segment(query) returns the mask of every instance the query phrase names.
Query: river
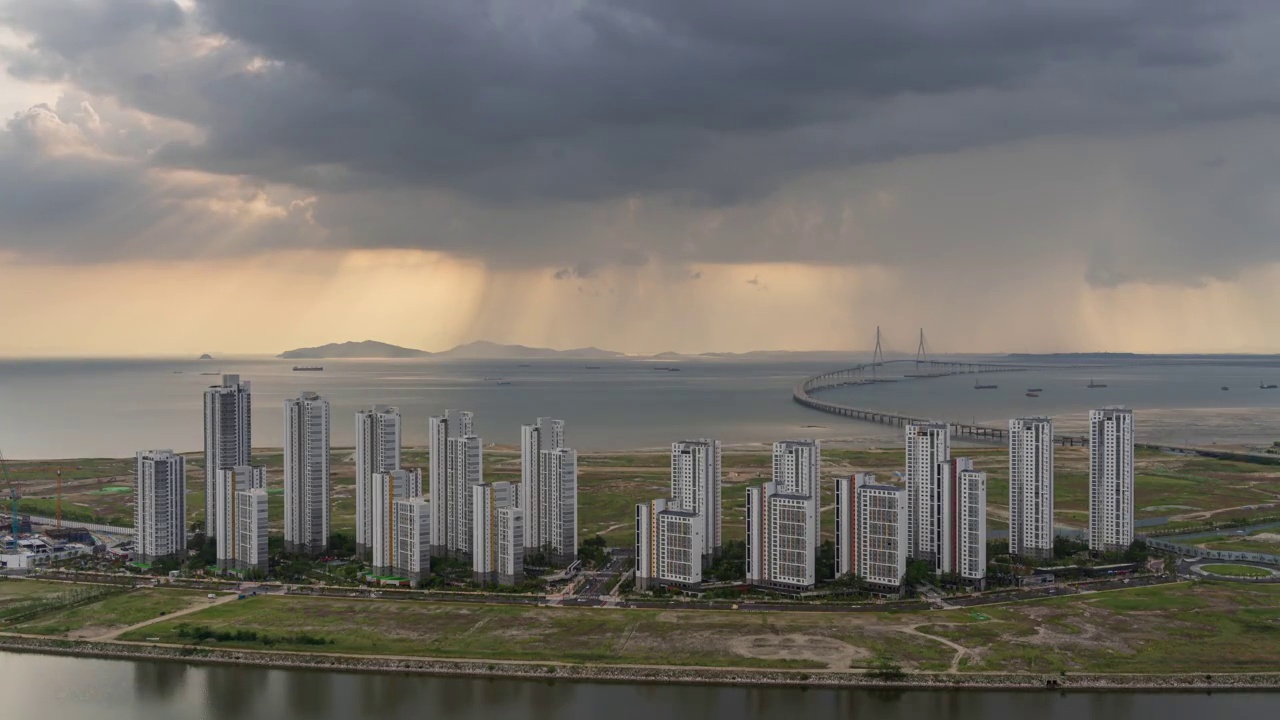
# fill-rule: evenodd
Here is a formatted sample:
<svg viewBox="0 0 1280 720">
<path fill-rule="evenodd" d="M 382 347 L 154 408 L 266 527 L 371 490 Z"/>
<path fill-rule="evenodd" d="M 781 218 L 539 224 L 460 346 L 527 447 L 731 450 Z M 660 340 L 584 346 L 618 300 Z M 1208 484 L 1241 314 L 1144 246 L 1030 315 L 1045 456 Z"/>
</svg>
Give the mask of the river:
<svg viewBox="0 0 1280 720">
<path fill-rule="evenodd" d="M 889 691 L 610 684 L 477 679 L 276 670 L 0 653 L 0 678 L 5 718 L 76 720 L 335 720 L 444 718 L 448 720 L 550 718 L 557 720 L 758 720 L 843 717 L 864 720 L 994 720 L 1030 718 L 1037 720 L 1122 720 L 1157 717 L 1166 720 L 1251 717 L 1260 718 L 1280 716 L 1280 694 L 1257 692 L 1174 693 L 935 690 Z"/>
</svg>

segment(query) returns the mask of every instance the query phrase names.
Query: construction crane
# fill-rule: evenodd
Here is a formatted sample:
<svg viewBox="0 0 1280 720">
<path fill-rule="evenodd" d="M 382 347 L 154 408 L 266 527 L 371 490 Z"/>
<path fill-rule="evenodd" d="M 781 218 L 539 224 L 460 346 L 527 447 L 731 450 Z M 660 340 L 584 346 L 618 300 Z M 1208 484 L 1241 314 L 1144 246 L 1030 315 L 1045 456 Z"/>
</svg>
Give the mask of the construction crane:
<svg viewBox="0 0 1280 720">
<path fill-rule="evenodd" d="M 61 530 L 62 526 L 62 470 L 60 467 L 57 471 L 56 509 L 56 527 Z"/>
</svg>

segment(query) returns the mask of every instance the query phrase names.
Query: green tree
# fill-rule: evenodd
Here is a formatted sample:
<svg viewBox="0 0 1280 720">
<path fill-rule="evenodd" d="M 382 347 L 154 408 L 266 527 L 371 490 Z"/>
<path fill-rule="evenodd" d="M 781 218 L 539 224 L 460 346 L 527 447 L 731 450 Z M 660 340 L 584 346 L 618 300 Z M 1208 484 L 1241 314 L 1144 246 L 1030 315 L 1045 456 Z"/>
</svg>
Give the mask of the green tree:
<svg viewBox="0 0 1280 720">
<path fill-rule="evenodd" d="M 598 534 L 584 541 L 579 549 L 578 558 L 582 561 L 584 565 L 592 565 L 596 567 L 600 567 L 606 564 L 608 559 L 607 549 L 607 541 Z"/>
</svg>

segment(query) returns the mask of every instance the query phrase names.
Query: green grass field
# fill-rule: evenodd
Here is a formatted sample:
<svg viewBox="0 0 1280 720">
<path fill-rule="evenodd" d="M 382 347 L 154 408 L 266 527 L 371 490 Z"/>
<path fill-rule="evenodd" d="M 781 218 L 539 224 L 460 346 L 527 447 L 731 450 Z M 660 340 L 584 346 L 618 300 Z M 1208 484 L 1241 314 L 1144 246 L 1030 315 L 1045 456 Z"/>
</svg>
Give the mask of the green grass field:
<svg viewBox="0 0 1280 720">
<path fill-rule="evenodd" d="M 261 636 L 249 641 L 204 641 L 208 647 L 265 648 L 264 635 L 272 649 L 366 654 L 577 662 L 766 667 L 869 667 L 882 658 L 910 670 L 946 671 L 955 659 L 961 672 L 1115 672 L 1138 673 L 1273 671 L 1280 662 L 1280 586 L 1199 582 L 1077 595 L 968 610 L 909 613 L 752 613 L 691 610 L 617 610 L 517 607 L 296 597 L 260 597 L 215 606 L 172 620 L 163 620 L 126 634 L 122 639 L 142 641 L 149 637 L 186 645 L 180 626 L 215 631 L 252 630 Z M 287 642 L 299 634 L 321 639 L 323 647 Z M 966 648 L 962 656 L 938 638 L 948 639 Z"/>
<path fill-rule="evenodd" d="M 12 626 L 4 626 L 4 630 L 22 633 L 76 637 L 101 635 L 106 632 L 149 620 L 186 608 L 203 598 L 204 594 L 192 591 L 161 589 L 138 589 L 114 594 L 94 602 L 61 609 L 55 608 Z M 82 590 L 91 586 L 49 583 L 49 587 L 37 591 L 46 595 Z"/>
<path fill-rule="evenodd" d="M 1249 578 L 1260 578 L 1271 577 L 1272 573 L 1265 569 L 1252 566 L 1233 564 L 1210 564 L 1199 566 L 1203 571 L 1209 573 L 1222 576 Z"/>
</svg>

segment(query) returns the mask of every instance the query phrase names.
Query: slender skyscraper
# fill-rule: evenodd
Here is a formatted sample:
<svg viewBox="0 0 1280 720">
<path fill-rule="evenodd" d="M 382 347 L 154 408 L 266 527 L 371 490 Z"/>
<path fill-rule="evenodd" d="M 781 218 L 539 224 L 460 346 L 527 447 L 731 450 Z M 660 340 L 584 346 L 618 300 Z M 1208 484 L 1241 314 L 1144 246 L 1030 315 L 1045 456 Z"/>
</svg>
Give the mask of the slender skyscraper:
<svg viewBox="0 0 1280 720">
<path fill-rule="evenodd" d="M 1134 540 L 1134 425 L 1132 411 L 1120 408 L 1107 408 L 1090 412 L 1090 505 L 1089 548 L 1095 551 L 1126 551 Z"/>
<path fill-rule="evenodd" d="M 137 479 L 135 504 L 135 560 L 147 564 L 161 557 L 184 557 L 186 552 L 186 505 L 185 458 L 167 449 L 137 452 Z"/>
<path fill-rule="evenodd" d="M 303 392 L 299 398 L 286 400 L 284 404 L 284 532 L 285 548 L 291 552 L 318 554 L 328 549 L 330 529 L 330 403 L 313 392 Z"/>
<path fill-rule="evenodd" d="M 1012 554 L 1026 557 L 1051 558 L 1053 553 L 1054 527 L 1054 461 L 1053 422 L 1048 418 L 1015 418 L 1009 423 L 1009 549 Z"/>
<path fill-rule="evenodd" d="M 950 455 L 950 441 L 949 426 L 942 423 L 911 423 L 906 426 L 906 483 L 909 511 L 908 541 L 913 559 L 926 560 L 938 569 L 945 535 L 944 526 L 943 498 L 948 482 Z"/>
<path fill-rule="evenodd" d="M 473 414 L 450 409 L 442 416 L 434 416 L 429 419 L 429 459 L 428 482 L 432 516 L 431 520 L 432 550 L 433 555 L 455 554 L 457 547 L 457 514 L 459 507 L 465 508 L 469 501 L 470 489 L 459 504 L 459 492 L 452 482 L 453 462 L 450 440 L 472 435 Z M 478 463 L 479 453 L 479 438 L 475 442 Z"/>
<path fill-rule="evenodd" d="M 205 513 L 206 537 L 212 539 L 216 536 L 215 509 L 216 485 L 218 472 L 238 466 L 247 465 L 252 463 L 251 402 L 250 382 L 241 380 L 237 374 L 223 375 L 221 385 L 211 386 L 204 392 L 205 482 Z"/>
<path fill-rule="evenodd" d="M 483 456 L 482 443 L 479 437 L 469 434 L 458 437 L 450 437 L 447 442 L 448 462 L 447 475 L 449 511 L 447 516 L 448 532 L 446 547 L 451 556 L 466 559 L 471 558 L 475 514 L 473 508 L 473 488 L 483 483 Z"/>
<path fill-rule="evenodd" d="M 975 470 L 971 458 L 954 458 L 945 479 L 947 483 L 943 497 L 945 539 L 943 553 L 937 572 L 954 572 L 967 582 L 981 587 L 985 584 L 986 566 L 986 531 L 987 473 Z"/>
<path fill-rule="evenodd" d="M 543 507 L 544 525 L 548 537 L 544 546 L 549 548 L 551 561 L 558 564 L 567 564 L 576 560 L 578 527 L 578 481 L 576 452 L 568 447 L 552 451 L 542 451 L 540 463 L 540 482 L 545 489 L 546 502 Z"/>
<path fill-rule="evenodd" d="M 719 552 L 722 542 L 722 513 L 721 446 L 719 440 L 699 439 L 673 443 L 671 454 L 671 499 L 679 508 L 699 515 L 703 524 L 701 535 L 704 540 L 704 551 L 708 560 Z"/>
<path fill-rule="evenodd" d="M 401 417 L 397 407 L 375 405 L 371 409 L 358 411 L 356 417 L 356 467 L 355 484 L 356 506 L 356 538 L 358 555 L 365 557 L 371 552 L 373 539 L 373 508 L 372 504 L 373 478 L 376 473 L 388 473 L 401 468 Z"/>
<path fill-rule="evenodd" d="M 522 515 L 518 517 L 502 511 L 514 510 L 518 513 L 515 489 L 509 481 L 472 485 L 472 526 L 471 555 L 474 581 L 481 584 L 496 583 L 510 585 L 518 580 L 512 576 L 510 562 L 516 553 L 523 557 Z M 518 548 L 503 547 L 504 542 L 509 543 L 517 539 L 521 542 Z M 508 560 L 507 572 L 500 573 L 500 567 L 503 557 Z M 509 525 L 503 530 L 503 523 L 510 523 L 519 520 L 520 527 Z"/>
<path fill-rule="evenodd" d="M 549 488 L 542 486 L 540 465 L 543 451 L 557 451 L 564 447 L 564 421 L 541 416 L 535 424 L 522 426 L 521 447 L 521 481 L 519 489 L 518 505 L 524 510 L 524 541 L 527 548 L 542 550 L 549 542 L 549 518 L 543 510 L 548 502 Z"/>
</svg>

